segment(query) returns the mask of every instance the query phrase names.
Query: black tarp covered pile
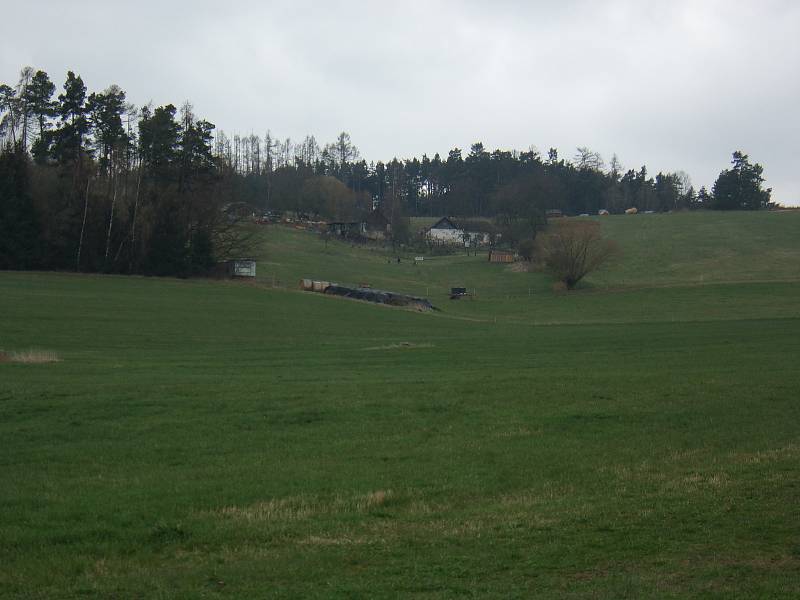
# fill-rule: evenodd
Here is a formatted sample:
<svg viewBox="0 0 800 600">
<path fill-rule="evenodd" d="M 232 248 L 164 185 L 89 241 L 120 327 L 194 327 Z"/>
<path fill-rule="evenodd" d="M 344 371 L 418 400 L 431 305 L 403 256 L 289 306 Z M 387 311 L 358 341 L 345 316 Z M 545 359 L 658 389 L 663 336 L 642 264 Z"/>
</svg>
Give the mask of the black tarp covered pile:
<svg viewBox="0 0 800 600">
<path fill-rule="evenodd" d="M 387 291 L 361 287 L 353 288 L 337 285 L 329 285 L 323 293 L 339 296 L 361 300 L 375 303 L 401 307 L 407 307 L 422 311 L 433 310 L 437 310 L 427 299 L 423 298 L 410 296 Z"/>
</svg>

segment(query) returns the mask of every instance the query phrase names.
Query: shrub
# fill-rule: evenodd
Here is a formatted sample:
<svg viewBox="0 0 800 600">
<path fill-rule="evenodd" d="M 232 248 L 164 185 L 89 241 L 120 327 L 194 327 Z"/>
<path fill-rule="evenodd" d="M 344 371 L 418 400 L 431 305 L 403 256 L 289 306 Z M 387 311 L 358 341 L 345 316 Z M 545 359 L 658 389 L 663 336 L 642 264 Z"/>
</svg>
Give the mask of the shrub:
<svg viewBox="0 0 800 600">
<path fill-rule="evenodd" d="M 616 242 L 602 238 L 599 222 L 573 222 L 559 224 L 541 238 L 540 248 L 546 269 L 569 289 L 573 289 L 582 278 L 599 267 L 619 251 Z"/>
<path fill-rule="evenodd" d="M 535 253 L 536 245 L 534 239 L 525 239 L 520 242 L 518 246 L 518 252 L 520 256 L 526 261 L 531 262 Z"/>
</svg>

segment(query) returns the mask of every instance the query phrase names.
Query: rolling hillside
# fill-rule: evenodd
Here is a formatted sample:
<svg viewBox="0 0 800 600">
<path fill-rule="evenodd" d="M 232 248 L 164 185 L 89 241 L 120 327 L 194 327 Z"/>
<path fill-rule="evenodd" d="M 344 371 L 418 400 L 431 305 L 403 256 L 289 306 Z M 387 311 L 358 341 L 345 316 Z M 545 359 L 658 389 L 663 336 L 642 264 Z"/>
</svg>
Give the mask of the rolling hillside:
<svg viewBox="0 0 800 600">
<path fill-rule="evenodd" d="M 707 212 L 601 217 L 605 236 L 618 241 L 623 251 L 623 257 L 609 268 L 592 276 L 589 281 L 597 285 L 631 285 L 769 281 L 799 281 L 800 275 L 800 211 L 781 212 Z"/>
<path fill-rule="evenodd" d="M 587 277 L 580 290 L 564 296 L 552 292 L 552 279 L 544 273 L 518 271 L 519 265 L 488 264 L 485 252 L 473 257 L 465 254 L 428 257 L 416 265 L 411 254 L 398 253 L 403 258 L 398 265 L 391 249 L 356 246 L 334 241 L 325 244 L 317 234 L 285 227 L 269 227 L 258 230 L 264 240 L 258 268 L 260 282 L 296 290 L 298 280 L 305 277 L 349 284 L 366 283 L 374 287 L 426 296 L 449 314 L 480 318 L 512 318 L 542 322 L 567 322 L 591 317 L 607 320 L 674 319 L 735 315 L 742 302 L 753 310 L 777 311 L 783 314 L 793 307 L 794 284 L 800 280 L 800 211 L 781 213 L 685 213 L 658 215 L 615 216 L 600 218 L 605 236 L 618 242 L 622 254 L 603 269 Z M 449 288 L 463 285 L 477 294 L 473 300 L 453 302 L 448 300 Z M 719 287 L 685 290 L 711 284 Z M 728 302 L 733 290 L 738 300 Z M 756 284 L 742 288 L 741 282 Z"/>
<path fill-rule="evenodd" d="M 555 294 L 545 274 L 518 272 L 471 255 L 389 263 L 385 252 L 325 242 L 308 233 L 274 226 L 259 230 L 264 240 L 256 282 L 1 272 L 0 287 L 0 597 L 419 598 L 509 597 L 558 598 L 796 598 L 800 593 L 800 524 L 796 509 L 800 468 L 800 371 L 800 282 L 797 275 L 799 214 L 729 215 L 701 214 L 609 218 L 603 228 L 625 248 L 624 257 L 575 293 Z M 296 280 L 308 276 L 428 294 L 443 311 L 419 313 L 297 291 Z M 33 348 L 50 351 L 58 363 L 13 362 L 14 352 Z M 450 284 L 478 288 L 474 300 L 446 300 Z M 698 261 L 713 265 L 718 279 L 698 283 Z"/>
</svg>

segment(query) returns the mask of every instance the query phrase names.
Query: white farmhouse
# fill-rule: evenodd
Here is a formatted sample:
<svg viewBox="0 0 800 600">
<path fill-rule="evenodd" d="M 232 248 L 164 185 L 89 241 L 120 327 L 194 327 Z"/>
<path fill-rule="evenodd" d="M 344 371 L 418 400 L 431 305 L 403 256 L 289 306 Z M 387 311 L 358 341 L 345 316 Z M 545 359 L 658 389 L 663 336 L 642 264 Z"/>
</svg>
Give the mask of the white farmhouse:
<svg viewBox="0 0 800 600">
<path fill-rule="evenodd" d="M 444 244 L 463 245 L 465 240 L 464 234 L 464 230 L 459 228 L 447 217 L 443 217 L 428 229 L 426 236 L 430 241 Z"/>
</svg>

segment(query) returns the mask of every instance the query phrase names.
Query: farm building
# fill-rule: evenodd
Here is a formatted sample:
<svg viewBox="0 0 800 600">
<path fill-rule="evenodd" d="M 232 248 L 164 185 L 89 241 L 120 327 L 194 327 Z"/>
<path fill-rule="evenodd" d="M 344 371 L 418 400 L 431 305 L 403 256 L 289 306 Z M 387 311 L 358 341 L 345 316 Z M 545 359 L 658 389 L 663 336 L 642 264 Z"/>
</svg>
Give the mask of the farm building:
<svg viewBox="0 0 800 600">
<path fill-rule="evenodd" d="M 548 209 L 545 211 L 545 215 L 547 219 L 555 218 L 559 218 L 564 217 L 564 215 L 560 209 Z"/>
<path fill-rule="evenodd" d="M 239 258 L 226 261 L 225 266 L 225 271 L 228 276 L 233 277 L 256 277 L 256 263 L 255 259 L 249 258 Z"/>
<path fill-rule="evenodd" d="M 509 251 L 497 250 L 490 250 L 488 261 L 494 263 L 510 263 L 514 262 L 514 253 Z"/>
<path fill-rule="evenodd" d="M 359 238 L 373 240 L 382 240 L 391 236 L 391 226 L 387 218 L 378 210 L 373 210 L 362 219 L 358 221 L 346 222 L 328 222 L 327 229 L 330 234 L 351 239 Z"/>
<path fill-rule="evenodd" d="M 491 235 L 487 231 L 477 230 L 481 228 L 473 226 L 474 230 L 470 229 L 468 223 L 467 225 L 455 222 L 447 217 L 443 217 L 429 228 L 421 231 L 421 234 L 430 242 L 437 243 L 441 245 L 462 245 L 468 247 L 487 246 L 491 241 Z"/>
<path fill-rule="evenodd" d="M 431 241 L 443 244 L 456 244 L 460 245 L 464 243 L 464 230 L 455 225 L 448 217 L 443 217 L 433 225 L 426 231 L 425 236 Z"/>
<path fill-rule="evenodd" d="M 382 240 L 391 236 L 391 225 L 388 220 L 378 208 L 370 212 L 364 219 L 362 225 L 362 232 L 365 237 L 372 240 Z"/>
<path fill-rule="evenodd" d="M 353 237 L 358 237 L 362 234 L 363 228 L 363 222 L 328 222 L 327 227 L 328 233 L 342 237 L 352 238 Z"/>
</svg>

